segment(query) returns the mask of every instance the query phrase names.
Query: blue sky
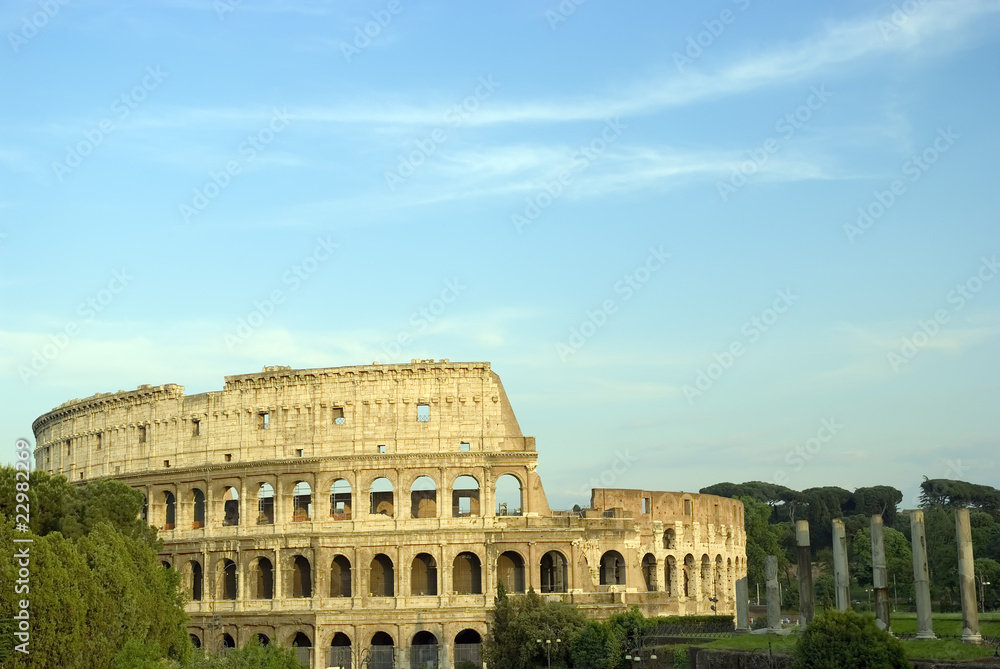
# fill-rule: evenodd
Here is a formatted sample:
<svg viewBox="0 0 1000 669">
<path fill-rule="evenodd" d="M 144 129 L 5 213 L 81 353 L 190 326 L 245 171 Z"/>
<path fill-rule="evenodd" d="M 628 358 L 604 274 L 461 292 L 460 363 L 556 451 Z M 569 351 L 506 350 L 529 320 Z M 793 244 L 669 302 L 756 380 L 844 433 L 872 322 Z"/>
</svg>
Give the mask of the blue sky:
<svg viewBox="0 0 1000 669">
<path fill-rule="evenodd" d="M 895 484 L 913 504 L 921 476 L 959 478 L 998 486 L 1000 279 L 996 194 L 1000 1 L 634 3 L 509 1 L 484 3 L 155 0 L 144 2 L 17 0 L 0 7 L 3 104 L 0 108 L 0 369 L 0 460 L 9 461 L 34 418 L 66 400 L 145 384 L 180 383 L 191 393 L 221 389 L 224 377 L 279 363 L 304 368 L 441 358 L 490 361 L 503 380 L 524 432 L 537 437 L 542 477 L 554 508 L 586 502 L 590 485 L 691 491 L 720 481 L 769 480 L 795 487 Z"/>
</svg>

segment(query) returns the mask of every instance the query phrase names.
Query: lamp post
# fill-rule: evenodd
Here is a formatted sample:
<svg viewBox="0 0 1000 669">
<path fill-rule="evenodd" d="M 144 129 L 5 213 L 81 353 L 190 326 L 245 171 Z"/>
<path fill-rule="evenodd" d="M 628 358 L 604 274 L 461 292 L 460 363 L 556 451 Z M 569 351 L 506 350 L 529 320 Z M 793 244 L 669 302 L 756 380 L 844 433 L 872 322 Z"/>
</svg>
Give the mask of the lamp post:
<svg viewBox="0 0 1000 669">
<path fill-rule="evenodd" d="M 985 576 L 978 576 L 974 577 L 979 581 L 980 589 L 980 600 L 982 612 L 985 614 L 985 586 L 992 585 L 990 581 L 986 580 Z"/>
<path fill-rule="evenodd" d="M 645 638 L 644 639 L 634 641 L 633 649 L 627 652 L 624 659 L 630 662 L 635 661 L 637 667 L 641 667 L 643 660 L 642 656 Z M 657 659 L 655 652 L 651 651 L 647 659 L 654 661 Z"/>
<path fill-rule="evenodd" d="M 553 640 L 551 638 L 543 640 L 541 639 L 537 639 L 538 644 L 543 644 L 546 649 L 547 663 L 548 669 L 551 669 L 551 651 Z M 561 643 L 561 639 L 557 637 L 553 641 L 557 644 Z"/>
</svg>

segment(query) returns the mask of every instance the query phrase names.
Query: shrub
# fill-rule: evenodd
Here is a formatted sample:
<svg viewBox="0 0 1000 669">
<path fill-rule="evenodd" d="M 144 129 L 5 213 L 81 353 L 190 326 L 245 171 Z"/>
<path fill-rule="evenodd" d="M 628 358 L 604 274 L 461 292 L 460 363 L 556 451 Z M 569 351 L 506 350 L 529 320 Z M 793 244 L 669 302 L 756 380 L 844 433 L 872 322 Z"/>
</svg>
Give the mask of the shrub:
<svg viewBox="0 0 1000 669">
<path fill-rule="evenodd" d="M 456 664 L 456 669 L 479 669 L 475 663 L 468 660 L 464 660 Z"/>
<path fill-rule="evenodd" d="M 795 669 L 908 669 L 909 665 L 905 659 L 903 647 L 900 641 L 876 626 L 874 618 L 850 612 L 828 611 L 809 624 L 797 642 L 795 653 Z"/>
</svg>

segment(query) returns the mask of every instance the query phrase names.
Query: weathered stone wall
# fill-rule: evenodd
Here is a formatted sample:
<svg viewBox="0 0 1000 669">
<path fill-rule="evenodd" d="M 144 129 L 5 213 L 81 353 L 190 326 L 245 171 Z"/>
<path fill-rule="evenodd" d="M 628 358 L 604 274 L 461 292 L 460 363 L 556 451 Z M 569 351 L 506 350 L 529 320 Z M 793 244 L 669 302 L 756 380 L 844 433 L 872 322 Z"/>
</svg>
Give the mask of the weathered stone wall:
<svg viewBox="0 0 1000 669">
<path fill-rule="evenodd" d="M 458 652 L 475 652 L 464 643 L 484 634 L 499 579 L 514 593 L 528 588 L 578 604 L 590 614 L 603 617 L 637 604 L 648 615 L 734 612 L 735 581 L 746 573 L 742 505 L 732 500 L 703 495 L 598 488 L 586 513 L 551 512 L 538 474 L 534 438 L 523 436 L 500 380 L 487 363 L 416 361 L 409 364 L 301 370 L 270 366 L 261 373 L 227 377 L 224 390 L 188 396 L 179 385 L 150 386 L 68 402 L 35 421 L 37 467 L 79 482 L 110 475 L 140 489 L 147 498 L 147 516 L 164 540 L 163 560 L 181 571 L 192 598 L 190 631 L 212 649 L 230 640 L 240 646 L 258 633 L 284 644 L 309 639 L 314 666 L 326 666 L 331 643 L 347 638 L 356 652 L 381 632 L 390 635 L 399 661 L 405 662 L 417 632 L 433 633 L 444 668 Z"/>
</svg>

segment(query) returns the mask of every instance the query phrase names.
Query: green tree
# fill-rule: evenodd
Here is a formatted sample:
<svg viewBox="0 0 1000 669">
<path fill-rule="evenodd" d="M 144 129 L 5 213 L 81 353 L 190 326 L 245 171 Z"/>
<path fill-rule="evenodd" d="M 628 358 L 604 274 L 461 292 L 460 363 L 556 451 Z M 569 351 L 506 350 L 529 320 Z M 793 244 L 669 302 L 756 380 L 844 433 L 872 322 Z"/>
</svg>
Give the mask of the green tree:
<svg viewBox="0 0 1000 669">
<path fill-rule="evenodd" d="M 913 579 L 912 564 L 912 552 L 910 543 L 902 533 L 890 527 L 883 527 L 883 541 L 886 557 L 886 566 L 890 587 L 895 576 L 897 584 L 905 584 L 908 592 Z M 866 527 L 856 532 L 850 547 L 852 576 L 858 584 L 868 586 L 873 582 L 871 543 L 871 529 Z"/>
<path fill-rule="evenodd" d="M 590 620 L 574 634 L 570 641 L 572 664 L 576 669 L 615 669 L 620 662 L 622 654 L 620 646 L 620 640 L 608 624 L 596 621 Z"/>
<path fill-rule="evenodd" d="M 751 497 L 737 497 L 736 499 L 744 503 L 745 510 L 744 514 L 746 537 L 747 567 L 749 579 L 754 584 L 765 585 L 765 560 L 767 555 L 775 555 L 779 557 L 779 568 L 782 568 L 787 559 L 779 540 L 778 530 L 768 522 L 771 516 L 771 507 L 764 502 Z"/>
<path fill-rule="evenodd" d="M 910 666 L 906 659 L 901 642 L 886 632 L 877 628 L 873 617 L 854 613 L 828 610 L 817 618 L 804 630 L 796 644 L 795 655 L 795 669 L 906 669 Z"/>
<path fill-rule="evenodd" d="M 573 605 L 560 601 L 546 601 L 531 588 L 526 595 L 508 595 L 501 583 L 493 610 L 491 630 L 484 643 L 484 659 L 488 666 L 501 667 L 512 669 L 532 669 L 546 659 L 546 640 L 554 641 L 549 646 L 553 668 L 570 666 L 571 657 L 570 639 L 587 623 L 584 615 Z"/>
<path fill-rule="evenodd" d="M 869 517 L 875 514 L 882 514 L 885 526 L 891 526 L 895 524 L 899 504 L 903 498 L 903 493 L 894 487 L 886 486 L 859 487 L 853 492 L 852 512 Z"/>
</svg>

